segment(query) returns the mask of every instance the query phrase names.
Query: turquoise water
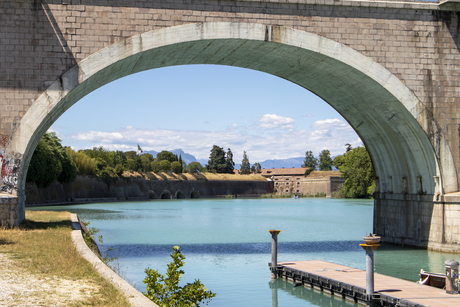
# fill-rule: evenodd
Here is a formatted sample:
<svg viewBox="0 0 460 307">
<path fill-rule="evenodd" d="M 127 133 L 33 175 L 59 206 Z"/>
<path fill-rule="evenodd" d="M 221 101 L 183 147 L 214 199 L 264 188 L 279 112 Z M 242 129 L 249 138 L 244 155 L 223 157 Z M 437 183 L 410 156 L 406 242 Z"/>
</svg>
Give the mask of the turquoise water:
<svg viewBox="0 0 460 307">
<path fill-rule="evenodd" d="M 288 282 L 281 280 L 271 281 L 268 264 L 271 260 L 271 236 L 267 229 L 281 229 L 278 239 L 278 261 L 323 260 L 365 270 L 365 254 L 361 247 L 362 237 L 372 231 L 373 200 L 354 200 L 315 198 L 298 199 L 265 199 L 157 200 L 146 202 L 130 202 L 44 207 L 34 208 L 34 210 L 67 210 L 78 214 L 80 218 L 91 222 L 90 226 L 98 228 L 103 237 L 105 247 L 114 247 L 110 255 L 119 258 L 112 263 L 123 277 L 141 291 L 146 290 L 143 281 L 145 268 L 150 267 L 164 273 L 170 260 L 171 246 L 179 245 L 186 257 L 182 282 L 191 282 L 199 278 L 207 288 L 217 294 L 208 306 L 356 306 L 350 303 L 304 287 L 294 287 Z M 375 253 L 375 270 L 380 273 L 415 281 L 419 279 L 418 273 L 422 267 L 427 271 L 443 271 L 444 262 L 459 255 L 425 251 L 427 250 L 382 245 Z"/>
</svg>

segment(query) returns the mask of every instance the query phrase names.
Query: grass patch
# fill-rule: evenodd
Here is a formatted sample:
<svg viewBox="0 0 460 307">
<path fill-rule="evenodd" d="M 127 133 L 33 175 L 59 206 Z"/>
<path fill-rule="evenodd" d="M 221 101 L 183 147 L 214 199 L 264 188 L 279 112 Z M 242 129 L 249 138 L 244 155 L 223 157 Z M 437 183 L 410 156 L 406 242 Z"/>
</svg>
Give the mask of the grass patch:
<svg viewBox="0 0 460 307">
<path fill-rule="evenodd" d="M 124 296 L 114 287 L 99 275 L 88 262 L 79 255 L 75 248 L 70 235 L 71 229 L 70 212 L 26 211 L 26 219 L 20 226 L 13 229 L 0 229 L 0 253 L 8 253 L 9 257 L 20 269 L 28 272 L 32 275 L 38 275 L 40 279 L 48 279 L 58 278 L 72 281 L 76 284 L 85 283 L 92 284 L 91 295 L 79 301 L 70 304 L 70 306 L 129 306 Z"/>
<path fill-rule="evenodd" d="M 190 180 L 213 180 L 236 181 L 266 181 L 267 179 L 261 175 L 255 174 L 244 175 L 234 174 L 223 174 L 217 173 L 215 174 L 210 172 L 206 173 L 194 174 L 184 173 L 180 174 L 160 172 L 161 173 L 146 172 L 148 173 L 130 172 L 125 171 L 122 175 L 126 178 L 132 177 L 135 178 L 144 178 L 148 180 L 171 180 L 175 181 Z"/>
</svg>

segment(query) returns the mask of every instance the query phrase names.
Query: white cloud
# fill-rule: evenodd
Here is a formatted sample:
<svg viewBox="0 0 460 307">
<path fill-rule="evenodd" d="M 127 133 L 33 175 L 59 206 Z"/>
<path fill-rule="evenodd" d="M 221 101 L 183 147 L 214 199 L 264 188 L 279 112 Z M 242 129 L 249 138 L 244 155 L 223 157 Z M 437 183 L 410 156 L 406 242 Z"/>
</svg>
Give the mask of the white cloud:
<svg viewBox="0 0 460 307">
<path fill-rule="evenodd" d="M 106 132 L 96 131 L 82 132 L 68 136 L 62 136 L 63 144 L 75 146 L 77 149 L 98 146 L 103 146 L 111 150 L 120 150 L 125 151 L 136 150 L 138 143 L 144 151 L 152 150 L 159 151 L 180 148 L 193 155 L 198 159 L 207 159 L 213 145 L 217 145 L 225 149 L 230 148 L 234 154 L 234 161 L 238 163 L 242 160 L 243 151 L 247 152 L 251 163 L 263 161 L 269 159 L 279 159 L 304 156 L 306 151 L 311 150 L 317 156 L 322 149 L 329 149 L 333 156 L 345 152 L 345 144 L 349 143 L 354 147 L 360 145 L 361 141 L 354 131 L 345 121 L 337 119 L 320 120 L 313 123 L 311 129 L 307 130 L 295 128 L 293 119 L 280 116 L 267 114 L 260 119 L 261 129 L 249 130 L 243 127 L 233 125 L 230 129 L 222 131 L 190 130 L 140 129 L 129 126 L 119 131 Z M 264 129 L 261 124 L 272 125 L 276 127 L 291 127 L 293 128 Z"/>
<path fill-rule="evenodd" d="M 295 129 L 294 121 L 296 121 L 294 119 L 287 117 L 279 116 L 275 114 L 266 114 L 259 118 L 259 126 L 260 128 L 269 129 L 275 129 L 290 130 Z"/>
</svg>

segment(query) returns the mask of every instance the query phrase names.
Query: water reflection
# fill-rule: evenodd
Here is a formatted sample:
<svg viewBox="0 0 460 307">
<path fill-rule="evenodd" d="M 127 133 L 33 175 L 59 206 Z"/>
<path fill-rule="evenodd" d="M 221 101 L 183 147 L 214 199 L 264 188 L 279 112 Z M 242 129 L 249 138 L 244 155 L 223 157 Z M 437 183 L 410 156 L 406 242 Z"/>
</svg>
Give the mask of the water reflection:
<svg viewBox="0 0 460 307">
<path fill-rule="evenodd" d="M 256 243 L 214 243 L 192 244 L 180 244 L 181 251 L 186 254 L 218 254 L 222 255 L 229 254 L 257 254 L 266 255 L 271 253 L 271 243 L 267 242 L 260 242 Z M 359 245 L 360 241 L 321 241 L 317 242 L 282 242 L 278 244 L 278 251 L 280 254 L 287 253 L 318 253 L 337 252 L 358 251 L 362 250 Z M 172 244 L 117 244 L 115 245 L 106 245 L 106 247 L 111 247 L 116 251 L 118 256 L 127 257 L 139 257 L 163 255 L 170 253 Z"/>
<path fill-rule="evenodd" d="M 453 259 L 460 259 L 460 255 L 433 251 L 429 251 L 425 249 L 410 247 L 403 247 L 394 245 L 382 244 L 375 253 L 375 270 L 379 273 L 413 281 L 419 280 L 419 275 L 420 269 L 431 272 L 444 272 L 444 264 L 446 260 Z"/>
<path fill-rule="evenodd" d="M 358 304 L 342 299 L 321 291 L 315 290 L 309 287 L 301 286 L 294 287 L 292 282 L 287 281 L 281 278 L 277 278 L 269 282 L 269 286 L 271 290 L 272 303 L 272 307 L 278 307 L 278 292 L 281 291 L 299 299 L 300 300 L 308 301 L 313 306 L 323 306 L 334 307 L 351 306 L 355 307 L 359 306 Z"/>
<path fill-rule="evenodd" d="M 282 229 L 278 243 L 278 261 L 321 260 L 336 263 L 359 269 L 365 269 L 365 254 L 359 245 L 364 235 L 372 230 L 372 200 L 304 199 L 293 200 L 285 199 L 240 199 L 218 200 L 203 200 L 157 201 L 151 202 L 91 204 L 61 207 L 33 208 L 37 210 L 64 210 L 77 213 L 79 217 L 91 222 L 91 226 L 99 229 L 104 238 L 105 247 L 115 247 L 112 257 L 119 257 L 118 262 L 124 277 L 131 283 L 136 281 L 139 289 L 144 292 L 145 267 L 157 268 L 164 274 L 170 259 L 171 246 L 180 245 L 183 253 L 187 255 L 184 282 L 192 282 L 196 278 L 218 295 L 211 301 L 210 306 L 279 306 L 353 306 L 353 304 L 304 287 L 293 287 L 289 282 L 278 280 L 271 282 L 269 288 L 270 272 L 267 265 L 270 261 L 271 237 L 266 229 Z M 416 281 L 420 269 L 442 272 L 445 259 L 459 259 L 458 255 L 448 254 L 382 244 L 375 254 L 375 266 L 378 273 Z"/>
</svg>

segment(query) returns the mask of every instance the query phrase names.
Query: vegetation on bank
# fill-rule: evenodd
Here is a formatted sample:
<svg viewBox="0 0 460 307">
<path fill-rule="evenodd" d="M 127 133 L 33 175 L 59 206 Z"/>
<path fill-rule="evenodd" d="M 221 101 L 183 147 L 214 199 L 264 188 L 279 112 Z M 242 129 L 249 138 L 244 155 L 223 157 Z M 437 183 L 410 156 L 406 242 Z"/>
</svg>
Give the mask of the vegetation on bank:
<svg viewBox="0 0 460 307">
<path fill-rule="evenodd" d="M 110 151 L 102 147 L 75 151 L 69 147 L 63 147 L 59 138 L 52 132 L 48 132 L 40 139 L 31 159 L 27 175 L 27 182 L 35 182 L 38 187 L 46 187 L 56 180 L 63 183 L 74 181 L 77 175 L 99 176 L 107 180 L 119 177 L 144 177 L 154 180 L 201 180 L 265 180 L 260 178 L 245 178 L 241 176 L 235 177 L 234 170 L 233 154 L 229 147 L 226 153 L 221 147 L 214 145 L 211 151 L 208 164 L 204 167 L 198 162 L 185 163 L 180 155 L 178 156 L 168 151 L 161 151 L 155 158 L 149 153 L 139 154 L 135 151 Z M 245 174 L 256 174 L 261 172 L 260 164 L 256 163 L 251 168 L 245 152 Z M 210 174 L 219 175 L 217 177 Z"/>
<path fill-rule="evenodd" d="M 311 151 L 306 151 L 304 162 L 301 167 L 306 167 L 305 176 L 309 176 L 312 172 L 318 168 L 322 171 L 332 170 L 332 165 L 343 174 L 340 176 L 346 179 L 341 190 L 332 193 L 332 197 L 341 198 L 371 198 L 375 189 L 375 185 L 374 181 L 375 175 L 373 165 L 370 157 L 365 147 L 359 146 L 353 149 L 350 144 L 346 144 L 346 151 L 344 154 L 336 156 L 332 161 L 329 150 L 326 149 L 320 152 L 319 159 L 316 159 Z"/>
<path fill-rule="evenodd" d="M 79 255 L 71 239 L 71 225 L 70 212 L 26 211 L 26 218 L 20 226 L 13 229 L 0 229 L 0 253 L 6 253 L 14 262 L 18 271 L 25 270 L 30 276 L 34 276 L 45 284 L 47 280 L 60 280 L 67 281 L 74 288 L 83 285 L 87 285 L 79 292 L 79 300 L 63 296 L 62 300 L 69 300 L 65 305 L 70 306 L 130 306 L 121 292 L 100 276 L 88 262 Z M 36 295 L 39 296 L 40 305 L 55 305 L 44 286 Z"/>
<path fill-rule="evenodd" d="M 360 147 L 352 148 L 349 145 L 346 152 L 342 155 L 336 156 L 333 162 L 335 167 L 342 172 L 342 177 L 346 178 L 341 191 L 340 194 L 347 198 L 371 198 L 375 189 L 375 185 L 374 181 L 375 175 L 373 165 L 369 155 L 365 147 Z"/>
<path fill-rule="evenodd" d="M 172 262 L 168 264 L 167 273 L 164 275 L 155 270 L 149 268 L 145 269 L 146 277 L 143 282 L 146 284 L 146 290 L 143 294 L 156 304 L 162 307 L 177 306 L 182 306 L 186 307 L 199 306 L 201 302 L 208 304 L 208 302 L 217 295 L 206 289 L 199 279 L 195 279 L 194 283 L 188 283 L 182 286 L 179 285 L 180 279 L 185 272 L 181 269 L 186 262 L 182 261 L 186 258 L 180 251 L 179 246 L 172 246 L 173 251 L 171 254 Z"/>
</svg>

